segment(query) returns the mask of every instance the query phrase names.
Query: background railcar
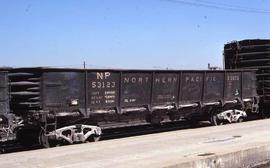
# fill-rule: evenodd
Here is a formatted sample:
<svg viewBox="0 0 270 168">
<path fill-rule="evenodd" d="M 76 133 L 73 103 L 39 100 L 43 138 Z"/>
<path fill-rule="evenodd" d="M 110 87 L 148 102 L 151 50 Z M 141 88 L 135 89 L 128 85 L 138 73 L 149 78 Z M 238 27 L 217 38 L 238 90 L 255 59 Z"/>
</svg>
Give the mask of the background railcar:
<svg viewBox="0 0 270 168">
<path fill-rule="evenodd" d="M 10 81 L 11 109 L 14 114 L 21 117 L 23 124 L 17 129 L 17 137 L 20 142 L 25 145 L 29 145 L 35 142 L 38 136 L 39 143 L 45 146 L 54 145 L 58 143 L 71 143 L 91 141 L 96 140 L 100 137 L 102 129 L 116 128 L 149 123 L 154 124 L 159 124 L 163 122 L 185 119 L 193 121 L 206 120 L 210 120 L 215 126 L 224 122 L 234 122 L 241 121 L 249 113 L 257 113 L 257 100 L 255 76 L 255 72 L 250 70 L 240 71 L 187 71 L 165 70 L 142 70 L 68 69 L 36 68 L 17 68 L 11 70 L 9 74 Z"/>
<path fill-rule="evenodd" d="M 270 61 L 270 39 L 248 39 L 246 40 L 238 41 L 234 41 L 224 45 L 224 65 L 225 69 L 253 69 L 257 70 L 256 74 L 258 86 L 257 91 L 260 97 L 261 103 L 261 107 L 260 111 L 265 115 L 270 115 L 268 111 L 270 107 L 270 65 L 269 67 Z"/>
<path fill-rule="evenodd" d="M 15 138 L 14 134 L 11 133 L 13 133 L 9 127 L 9 126 L 13 124 L 10 122 L 15 119 L 13 115 L 10 113 L 9 96 L 9 86 L 8 73 L 6 69 L 1 69 L 0 72 L 0 143 L 3 142 L 5 142 L 9 140 L 14 140 Z"/>
</svg>

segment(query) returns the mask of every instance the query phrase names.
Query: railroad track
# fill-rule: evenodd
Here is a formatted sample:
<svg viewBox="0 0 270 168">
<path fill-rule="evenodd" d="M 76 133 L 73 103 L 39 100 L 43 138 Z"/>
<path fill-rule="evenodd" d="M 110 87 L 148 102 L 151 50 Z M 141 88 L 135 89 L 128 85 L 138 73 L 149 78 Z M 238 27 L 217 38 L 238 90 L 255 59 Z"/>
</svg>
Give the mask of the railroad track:
<svg viewBox="0 0 270 168">
<path fill-rule="evenodd" d="M 113 139 L 120 138 L 124 138 L 134 136 L 138 136 L 142 135 L 158 133 L 172 131 L 184 129 L 188 129 L 195 128 L 193 129 L 210 126 L 212 125 L 208 122 L 201 122 L 200 121 L 198 125 L 191 125 L 189 122 L 185 121 L 179 121 L 175 122 L 169 122 L 154 126 L 149 124 L 137 126 L 119 128 L 109 129 L 104 130 L 102 135 L 100 141 Z M 4 144 L 0 149 L 0 154 L 3 154 L 17 152 L 35 150 L 41 149 L 43 148 L 39 145 L 35 145 L 29 148 L 22 147 L 18 142 L 14 141 L 12 143 Z M 256 118 L 251 118 L 253 119 L 247 120 L 247 122 L 253 120 Z"/>
<path fill-rule="evenodd" d="M 172 131 L 183 129 L 192 128 L 196 128 L 204 126 L 210 126 L 210 124 L 208 123 L 202 123 L 199 125 L 194 126 L 189 123 L 185 121 L 181 121 L 177 122 L 169 123 L 164 123 L 161 125 L 155 125 L 157 126 L 150 125 L 146 125 L 131 127 L 129 127 L 121 129 L 111 129 L 103 131 L 103 136 L 102 134 L 101 140 L 105 140 L 119 138 L 123 138 L 132 136 L 136 136 L 148 134 L 158 133 Z"/>
<path fill-rule="evenodd" d="M 132 127 L 120 128 L 110 129 L 104 130 L 101 139 L 100 138 L 101 141 L 106 140 L 120 138 L 143 135 L 171 131 L 183 129 L 210 126 L 210 124 L 204 123 L 197 126 L 193 126 L 184 121 L 179 121 L 181 122 L 168 123 L 164 123 L 161 125 L 154 126 L 149 124 L 149 125 L 134 126 Z M 26 151 L 33 150 L 37 150 L 43 148 L 39 145 L 35 145 L 31 147 L 27 148 L 21 146 L 18 142 L 14 141 L 2 145 L 0 149 L 0 153 L 3 154 L 9 153 Z"/>
</svg>

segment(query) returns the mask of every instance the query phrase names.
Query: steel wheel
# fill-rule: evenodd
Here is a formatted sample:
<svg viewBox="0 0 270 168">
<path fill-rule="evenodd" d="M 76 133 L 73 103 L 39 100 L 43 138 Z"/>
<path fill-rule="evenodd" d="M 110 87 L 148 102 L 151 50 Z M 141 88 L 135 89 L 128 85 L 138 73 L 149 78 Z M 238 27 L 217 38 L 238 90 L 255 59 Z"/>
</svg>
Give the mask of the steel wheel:
<svg viewBox="0 0 270 168">
<path fill-rule="evenodd" d="M 243 122 L 245 120 L 243 119 L 245 118 L 241 117 L 236 121 L 239 123 Z"/>
<path fill-rule="evenodd" d="M 53 140 L 49 139 L 49 137 L 45 135 L 43 130 L 41 130 L 40 133 L 39 137 L 39 141 L 40 145 L 41 145 L 46 148 L 55 147 L 61 145 L 55 140 Z"/>
<path fill-rule="evenodd" d="M 85 142 L 96 142 L 100 140 L 101 136 L 93 135 L 89 137 Z"/>
<path fill-rule="evenodd" d="M 218 120 L 217 113 L 215 113 L 211 115 L 211 124 L 215 126 L 222 125 L 224 124 L 224 121 L 223 121 L 219 119 Z"/>
</svg>

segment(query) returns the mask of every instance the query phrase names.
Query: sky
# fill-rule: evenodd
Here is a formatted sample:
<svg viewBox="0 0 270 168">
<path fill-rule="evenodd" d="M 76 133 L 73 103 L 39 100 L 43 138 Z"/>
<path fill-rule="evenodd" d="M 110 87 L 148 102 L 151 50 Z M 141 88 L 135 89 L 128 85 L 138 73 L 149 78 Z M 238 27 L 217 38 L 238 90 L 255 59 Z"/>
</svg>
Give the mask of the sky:
<svg viewBox="0 0 270 168">
<path fill-rule="evenodd" d="M 135 69 L 207 69 L 208 62 L 213 66 L 223 67 L 223 45 L 234 40 L 253 39 L 270 39 L 270 1 L 266 0 L 172 0 L 56 0 L 0 0 L 0 66 L 19 67 L 39 66 L 54 67 L 82 67 L 85 60 L 87 68 L 112 68 Z"/>
</svg>

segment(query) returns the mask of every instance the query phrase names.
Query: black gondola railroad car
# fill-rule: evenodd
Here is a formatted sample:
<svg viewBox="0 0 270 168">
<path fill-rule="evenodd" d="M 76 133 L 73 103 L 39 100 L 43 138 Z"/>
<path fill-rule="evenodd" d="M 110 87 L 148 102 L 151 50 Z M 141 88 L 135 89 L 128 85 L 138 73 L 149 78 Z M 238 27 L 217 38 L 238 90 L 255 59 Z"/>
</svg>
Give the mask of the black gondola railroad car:
<svg viewBox="0 0 270 168">
<path fill-rule="evenodd" d="M 64 69 L 42 68 L 17 68 L 11 70 L 9 75 L 10 79 L 11 109 L 14 114 L 23 120 L 23 124 L 17 130 L 17 137 L 20 142 L 26 145 L 30 144 L 38 137 L 41 144 L 45 146 L 49 146 L 61 143 L 69 143 L 84 142 L 92 140 L 97 140 L 101 134 L 101 130 L 106 129 L 146 124 L 159 124 L 163 122 L 185 119 L 193 121 L 206 120 L 210 120 L 215 126 L 224 122 L 234 122 L 241 121 L 249 113 L 257 113 L 257 100 L 255 76 L 254 71 L 249 70 L 241 71 L 214 71 L 192 70 L 188 71 L 168 70 L 122 70 L 100 69 Z"/>
</svg>

